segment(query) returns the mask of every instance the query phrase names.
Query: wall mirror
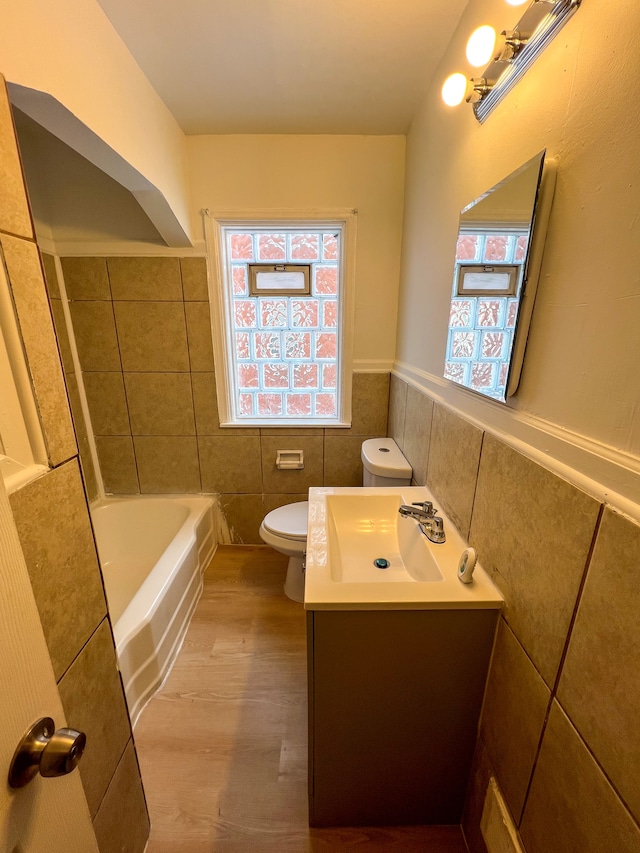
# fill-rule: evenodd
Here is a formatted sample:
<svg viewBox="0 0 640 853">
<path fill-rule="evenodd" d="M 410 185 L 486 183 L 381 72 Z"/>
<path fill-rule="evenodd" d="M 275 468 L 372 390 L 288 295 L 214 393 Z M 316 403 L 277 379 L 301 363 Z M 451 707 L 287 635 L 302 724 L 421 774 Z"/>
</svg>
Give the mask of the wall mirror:
<svg viewBox="0 0 640 853">
<path fill-rule="evenodd" d="M 555 167 L 542 151 L 461 211 L 454 270 L 448 330 L 444 377 L 474 391 L 503 402 L 517 390 L 533 306 L 555 182 Z"/>
</svg>

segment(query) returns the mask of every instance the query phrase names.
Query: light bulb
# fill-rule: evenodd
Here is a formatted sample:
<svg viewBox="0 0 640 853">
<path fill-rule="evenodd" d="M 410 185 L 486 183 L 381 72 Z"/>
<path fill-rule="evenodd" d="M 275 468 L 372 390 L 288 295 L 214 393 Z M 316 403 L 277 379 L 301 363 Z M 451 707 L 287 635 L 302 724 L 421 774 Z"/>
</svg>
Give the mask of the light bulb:
<svg viewBox="0 0 640 853">
<path fill-rule="evenodd" d="M 457 106 L 464 100 L 467 89 L 467 79 L 464 74 L 458 72 L 450 75 L 444 82 L 441 93 L 444 103 L 449 106 Z"/>
<path fill-rule="evenodd" d="M 467 42 L 466 53 L 467 58 L 470 64 L 475 67 L 481 67 L 486 65 L 493 56 L 496 38 L 496 33 L 494 28 L 488 25 L 483 25 L 476 29 L 472 34 Z"/>
</svg>

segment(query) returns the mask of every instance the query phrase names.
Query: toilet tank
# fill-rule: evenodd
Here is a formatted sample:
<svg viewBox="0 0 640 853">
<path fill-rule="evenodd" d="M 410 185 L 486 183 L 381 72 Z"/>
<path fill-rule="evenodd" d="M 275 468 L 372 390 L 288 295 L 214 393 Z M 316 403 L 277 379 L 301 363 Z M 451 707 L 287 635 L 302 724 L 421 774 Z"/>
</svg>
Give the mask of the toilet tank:
<svg viewBox="0 0 640 853">
<path fill-rule="evenodd" d="M 363 464 L 363 485 L 377 487 L 411 485 L 412 468 L 392 438 L 373 438 L 363 442 L 361 450 L 361 457 Z"/>
</svg>

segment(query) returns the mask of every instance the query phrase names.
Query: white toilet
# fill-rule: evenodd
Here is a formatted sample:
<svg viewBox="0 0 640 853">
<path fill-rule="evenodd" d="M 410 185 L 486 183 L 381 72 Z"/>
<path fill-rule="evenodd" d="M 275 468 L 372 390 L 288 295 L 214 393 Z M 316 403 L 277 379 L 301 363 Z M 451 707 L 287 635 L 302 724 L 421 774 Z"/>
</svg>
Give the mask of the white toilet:
<svg viewBox="0 0 640 853">
<path fill-rule="evenodd" d="M 300 602 L 304 601 L 304 559 L 306 548 L 308 501 L 285 505 L 270 512 L 264 518 L 259 531 L 261 539 L 268 545 L 289 557 L 288 569 L 283 592 L 291 599 Z M 403 485 L 410 485 L 412 474 L 411 467 L 393 439 L 389 438 L 374 438 L 363 441 L 361 455 L 363 466 L 363 485 L 369 487 L 379 487 Z"/>
</svg>

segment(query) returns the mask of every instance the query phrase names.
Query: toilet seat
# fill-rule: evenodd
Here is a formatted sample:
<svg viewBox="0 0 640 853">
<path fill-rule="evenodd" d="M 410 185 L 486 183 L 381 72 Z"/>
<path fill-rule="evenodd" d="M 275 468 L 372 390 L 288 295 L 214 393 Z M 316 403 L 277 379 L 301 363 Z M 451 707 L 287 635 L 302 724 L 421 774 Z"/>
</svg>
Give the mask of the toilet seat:
<svg viewBox="0 0 640 853">
<path fill-rule="evenodd" d="M 308 501 L 302 501 L 280 507 L 268 513 L 263 520 L 262 524 L 267 531 L 278 537 L 296 542 L 306 542 L 307 534 L 307 523 Z"/>
</svg>

